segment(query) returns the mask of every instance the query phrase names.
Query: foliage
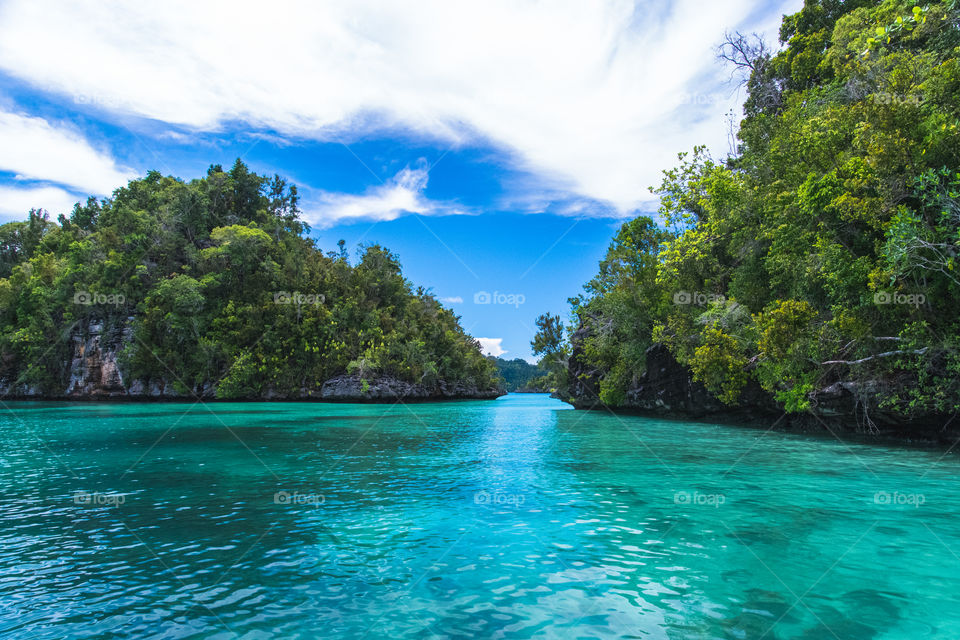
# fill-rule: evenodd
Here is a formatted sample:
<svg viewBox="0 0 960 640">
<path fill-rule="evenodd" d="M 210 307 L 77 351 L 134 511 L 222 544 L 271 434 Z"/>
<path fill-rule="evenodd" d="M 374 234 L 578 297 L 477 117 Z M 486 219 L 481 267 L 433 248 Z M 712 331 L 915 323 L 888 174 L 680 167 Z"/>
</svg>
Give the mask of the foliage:
<svg viewBox="0 0 960 640">
<path fill-rule="evenodd" d="M 598 392 L 604 403 L 617 404 L 645 365 L 644 352 L 651 343 L 651 333 L 662 310 L 669 304 L 667 294 L 656 282 L 658 255 L 670 234 L 661 229 L 649 217 L 639 217 L 622 225 L 601 262 L 599 273 L 586 286 L 587 297 L 572 299 L 573 309 L 582 337 L 570 355 L 580 366 L 610 372 L 601 379 Z"/>
<path fill-rule="evenodd" d="M 751 380 L 774 395 L 788 411 L 807 411 L 819 390 L 837 382 L 853 383 L 848 388 L 875 390 L 868 403 L 904 416 L 960 410 L 960 322 L 955 311 L 960 287 L 960 4 L 954 0 L 915 3 L 903 0 L 806 0 L 802 10 L 783 19 L 779 53 L 738 34 L 729 37 L 719 54 L 746 74 L 747 94 L 736 154 L 717 162 L 701 146 L 684 155 L 655 191 L 660 196 L 659 224 L 643 216 L 623 225 L 584 296 L 572 299 L 576 325 L 569 337 L 571 373 L 596 379 L 602 401 L 616 405 L 644 369 L 643 353 L 654 342 L 662 342 L 716 397 L 733 404 Z"/>
<path fill-rule="evenodd" d="M 546 373 L 530 382 L 531 388 L 547 391 L 552 391 L 567 386 L 567 360 L 569 356 L 564 333 L 564 325 L 559 316 L 547 314 L 543 314 L 536 319 L 537 332 L 531 342 L 532 354 L 542 356 L 537 366 Z"/>
<path fill-rule="evenodd" d="M 271 179 L 252 173 L 239 159 L 229 171 L 213 165 L 205 177 L 187 182 L 154 172 L 117 190 L 112 198 L 77 204 L 71 215 L 53 224 L 41 212 L 31 211 L 27 221 L 0 225 L 0 377 L 56 393 L 66 389 L 72 336 L 91 323 L 130 331 L 121 362 L 125 381 L 167 381 L 184 393 L 213 392 L 219 397 L 256 397 L 268 392 L 298 396 L 317 392 L 325 380 L 348 371 L 366 377 L 383 374 L 431 386 L 441 381 L 462 382 L 488 388 L 497 384 L 496 368 L 481 355 L 478 343 L 462 331 L 457 317 L 423 289 L 414 289 L 402 275 L 397 257 L 377 244 L 361 248 L 356 265 L 349 264 L 344 246 L 325 254 L 316 247 L 299 215 L 297 190 L 278 176 Z"/>
<path fill-rule="evenodd" d="M 546 391 L 550 389 L 543 386 L 546 381 L 546 372 L 537 365 L 533 365 L 522 359 L 518 358 L 510 360 L 489 356 L 488 358 L 495 364 L 504 382 L 504 387 L 508 392 L 519 391 Z"/>
</svg>

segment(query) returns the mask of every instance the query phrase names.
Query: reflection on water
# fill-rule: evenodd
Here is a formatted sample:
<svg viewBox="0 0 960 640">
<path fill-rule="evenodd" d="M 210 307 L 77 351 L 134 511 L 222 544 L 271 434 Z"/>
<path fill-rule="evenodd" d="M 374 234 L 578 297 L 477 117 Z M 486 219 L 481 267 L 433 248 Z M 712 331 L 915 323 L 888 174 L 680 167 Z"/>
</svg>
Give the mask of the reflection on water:
<svg viewBox="0 0 960 640">
<path fill-rule="evenodd" d="M 7 638 L 447 638 L 952 638 L 960 636 L 960 616 L 953 600 L 960 571 L 957 457 L 939 450 L 897 449 L 697 423 L 670 422 L 579 411 L 541 395 L 512 395 L 496 401 L 380 406 L 275 403 L 198 405 L 21 403 L 0 419 L 0 636 Z"/>
</svg>

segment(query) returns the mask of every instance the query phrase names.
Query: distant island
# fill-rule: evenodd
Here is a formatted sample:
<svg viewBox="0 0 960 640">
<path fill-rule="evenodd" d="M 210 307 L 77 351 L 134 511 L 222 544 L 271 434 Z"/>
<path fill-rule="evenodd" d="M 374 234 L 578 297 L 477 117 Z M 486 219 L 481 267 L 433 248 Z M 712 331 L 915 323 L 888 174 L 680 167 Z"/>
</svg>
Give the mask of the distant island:
<svg viewBox="0 0 960 640">
<path fill-rule="evenodd" d="M 153 172 L 115 191 L 111 198 L 88 200 L 54 222 L 41 210 L 31 210 L 26 221 L 0 225 L 0 394 L 13 398 L 300 399 L 347 401 L 382 401 L 498 397 L 504 393 L 496 366 L 481 354 L 479 343 L 462 330 L 458 317 L 422 288 L 415 288 L 403 277 L 397 257 L 379 245 L 364 246 L 356 264 L 351 265 L 342 240 L 337 250 L 323 253 L 307 235 L 308 227 L 300 217 L 297 189 L 278 177 L 257 176 L 239 159 L 229 171 L 213 165 L 203 178 L 186 181 Z"/>
<path fill-rule="evenodd" d="M 491 361 L 495 364 L 503 380 L 503 386 L 507 392 L 522 393 L 549 393 L 556 390 L 547 370 L 538 365 L 534 365 L 520 358 L 509 360 L 498 357 L 490 356 Z"/>
</svg>

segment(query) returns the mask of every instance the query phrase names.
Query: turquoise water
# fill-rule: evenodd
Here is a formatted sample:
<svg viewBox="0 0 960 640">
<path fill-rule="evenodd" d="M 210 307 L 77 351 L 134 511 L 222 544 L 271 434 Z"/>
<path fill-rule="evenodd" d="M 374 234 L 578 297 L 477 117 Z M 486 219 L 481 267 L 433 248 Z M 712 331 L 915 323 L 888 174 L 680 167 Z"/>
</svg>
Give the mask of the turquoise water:
<svg viewBox="0 0 960 640">
<path fill-rule="evenodd" d="M 957 456 L 943 450 L 871 445 L 699 423 L 672 422 L 576 411 L 543 395 L 513 395 L 494 401 L 381 406 L 314 404 L 87 404 L 15 403 L 0 414 L 0 638 L 748 638 L 873 639 L 960 638 L 960 493 Z"/>
</svg>

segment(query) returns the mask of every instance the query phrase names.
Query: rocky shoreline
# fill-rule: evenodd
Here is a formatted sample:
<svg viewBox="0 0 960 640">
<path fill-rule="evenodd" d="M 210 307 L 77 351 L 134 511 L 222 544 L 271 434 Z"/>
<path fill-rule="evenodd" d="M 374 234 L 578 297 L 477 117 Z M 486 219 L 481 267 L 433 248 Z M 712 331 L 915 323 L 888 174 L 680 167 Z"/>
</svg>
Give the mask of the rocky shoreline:
<svg viewBox="0 0 960 640">
<path fill-rule="evenodd" d="M 702 420 L 728 424 L 807 433 L 861 434 L 897 440 L 952 443 L 960 439 L 960 421 L 950 415 L 930 414 L 907 420 L 877 408 L 874 403 L 866 409 L 863 397 L 876 400 L 879 393 L 876 389 L 863 389 L 853 382 L 838 382 L 818 390 L 812 397 L 812 408 L 806 413 L 786 413 L 771 395 L 752 382 L 745 389 L 737 406 L 728 406 L 718 400 L 701 384 L 694 381 L 690 370 L 678 362 L 663 344 L 654 344 L 646 350 L 646 370 L 627 391 L 625 401 L 618 406 L 606 406 L 598 399 L 600 372 L 570 369 L 571 388 L 555 396 L 568 402 L 578 409 L 603 409 L 625 414 L 683 420 Z"/>
<path fill-rule="evenodd" d="M 91 324 L 71 336 L 71 357 L 69 363 L 69 380 L 62 394 L 50 393 L 22 384 L 0 383 L 0 398 L 18 400 L 82 400 L 179 401 L 198 399 L 216 402 L 214 383 L 208 383 L 186 392 L 180 390 L 168 379 L 146 381 L 140 380 L 126 381 L 118 361 L 120 351 L 133 336 L 128 322 L 119 327 L 105 329 L 102 324 Z M 297 393 L 279 393 L 272 390 L 255 397 L 233 398 L 229 401 L 299 401 L 367 403 L 418 402 L 445 400 L 494 399 L 506 394 L 501 388 L 480 389 L 475 386 L 440 381 L 432 386 L 411 383 L 388 376 L 373 376 L 339 375 L 324 381 L 318 390 L 302 388 Z"/>
</svg>

